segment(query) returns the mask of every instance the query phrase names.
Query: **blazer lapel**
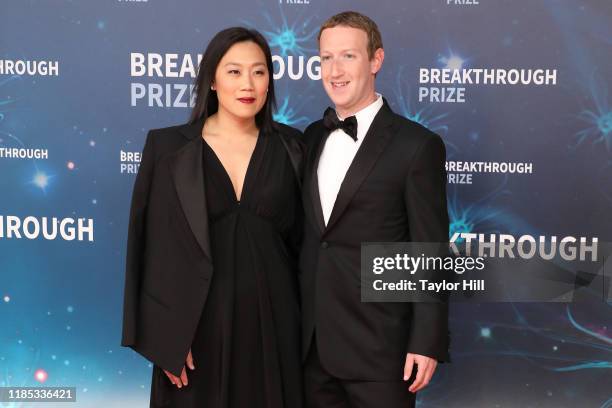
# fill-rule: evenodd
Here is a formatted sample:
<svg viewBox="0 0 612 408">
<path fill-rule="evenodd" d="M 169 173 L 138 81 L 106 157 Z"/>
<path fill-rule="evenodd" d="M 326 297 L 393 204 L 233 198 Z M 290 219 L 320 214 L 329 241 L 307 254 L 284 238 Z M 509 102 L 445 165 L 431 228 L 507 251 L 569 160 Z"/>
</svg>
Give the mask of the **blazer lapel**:
<svg viewBox="0 0 612 408">
<path fill-rule="evenodd" d="M 204 120 L 198 120 L 195 124 L 183 126 L 180 130 L 190 141 L 175 153 L 170 164 L 175 186 L 180 203 L 189 225 L 197 241 L 207 258 L 212 261 L 210 245 L 208 217 L 206 199 L 206 193 L 204 188 L 202 146 L 201 132 Z"/>
<path fill-rule="evenodd" d="M 358 151 L 349 168 L 342 183 L 326 228 L 325 232 L 329 231 L 340 218 L 346 209 L 352 198 L 368 175 L 393 134 L 391 127 L 393 123 L 393 113 L 385 99 L 384 103 L 371 124 Z"/>
</svg>

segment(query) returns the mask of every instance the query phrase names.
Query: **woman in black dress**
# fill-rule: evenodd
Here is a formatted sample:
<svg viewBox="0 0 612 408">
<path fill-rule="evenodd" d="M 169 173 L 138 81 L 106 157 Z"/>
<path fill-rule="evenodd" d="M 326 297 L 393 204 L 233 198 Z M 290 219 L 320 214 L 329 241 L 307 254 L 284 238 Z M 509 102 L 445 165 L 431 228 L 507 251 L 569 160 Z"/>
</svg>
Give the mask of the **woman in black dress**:
<svg viewBox="0 0 612 408">
<path fill-rule="evenodd" d="M 262 36 L 256 31 L 243 28 L 230 28 L 217 34 L 210 43 L 202 59 L 196 81 L 196 101 L 189 124 L 181 126 L 176 134 L 198 133 L 187 148 L 180 144 L 166 143 L 173 146 L 167 154 L 180 156 L 182 149 L 192 149 L 195 142 L 201 151 L 201 167 L 190 171 L 200 172 L 204 194 L 213 271 L 206 297 L 195 327 L 188 333 L 193 333 L 180 375 L 153 352 L 137 345 L 155 343 L 146 339 L 126 339 L 128 311 L 124 320 L 124 342 L 154 362 L 151 395 L 151 407 L 258 408 L 298 408 L 302 406 L 299 299 L 297 280 L 296 254 L 301 233 L 301 206 L 299 187 L 301 148 L 298 131 L 271 121 L 274 102 L 273 71 L 270 49 Z M 158 152 L 150 174 L 161 176 L 163 159 Z M 179 275 L 167 270 L 169 279 L 188 279 L 183 272 Z M 183 318 L 179 310 L 160 322 Z M 126 311 L 129 287 L 141 285 L 131 283 L 128 275 L 126 286 Z M 139 282 L 147 281 L 147 267 L 140 273 Z M 146 144 L 140 171 L 148 158 Z M 147 144 L 157 144 L 157 151 L 163 142 L 147 140 Z M 135 194 L 144 182 L 136 181 Z M 146 242 L 141 252 L 147 253 Z M 186 344 L 184 339 L 179 339 L 178 344 Z"/>
</svg>

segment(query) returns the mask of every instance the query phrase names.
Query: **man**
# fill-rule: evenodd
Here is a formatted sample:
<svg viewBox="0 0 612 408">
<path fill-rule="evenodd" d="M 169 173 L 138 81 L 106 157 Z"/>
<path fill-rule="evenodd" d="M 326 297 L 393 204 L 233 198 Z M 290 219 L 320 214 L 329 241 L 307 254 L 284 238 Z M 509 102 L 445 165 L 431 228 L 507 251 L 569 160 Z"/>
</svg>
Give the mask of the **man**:
<svg viewBox="0 0 612 408">
<path fill-rule="evenodd" d="M 305 131 L 308 154 L 305 170 L 303 195 L 306 218 L 303 246 L 300 260 L 303 319 L 303 350 L 306 400 L 309 407 L 407 408 L 415 405 L 415 393 L 427 385 L 436 369 L 437 362 L 448 360 L 448 307 L 446 303 L 365 303 L 360 300 L 360 246 L 362 242 L 448 242 L 448 217 L 446 204 L 445 149 L 441 138 L 418 124 L 393 113 L 385 100 L 375 92 L 375 78 L 383 63 L 384 55 L 380 33 L 376 25 L 370 18 L 355 12 L 344 12 L 330 18 L 322 25 L 319 35 L 322 81 L 325 90 L 335 106 L 335 110 L 328 108 L 323 119 L 313 123 Z"/>
</svg>

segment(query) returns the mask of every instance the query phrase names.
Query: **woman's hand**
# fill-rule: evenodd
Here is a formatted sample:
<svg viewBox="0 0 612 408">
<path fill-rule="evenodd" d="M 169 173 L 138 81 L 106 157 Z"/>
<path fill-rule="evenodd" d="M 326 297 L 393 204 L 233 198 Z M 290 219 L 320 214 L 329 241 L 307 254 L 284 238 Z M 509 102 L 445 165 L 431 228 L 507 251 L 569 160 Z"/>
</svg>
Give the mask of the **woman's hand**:
<svg viewBox="0 0 612 408">
<path fill-rule="evenodd" d="M 185 367 L 184 365 L 180 376 L 179 378 L 166 370 L 163 370 L 166 375 L 172 383 L 178 387 L 179 389 L 183 387 L 188 385 L 188 380 Z M 190 348 L 186 360 L 186 365 L 192 370 L 196 369 L 195 368 Z"/>
</svg>

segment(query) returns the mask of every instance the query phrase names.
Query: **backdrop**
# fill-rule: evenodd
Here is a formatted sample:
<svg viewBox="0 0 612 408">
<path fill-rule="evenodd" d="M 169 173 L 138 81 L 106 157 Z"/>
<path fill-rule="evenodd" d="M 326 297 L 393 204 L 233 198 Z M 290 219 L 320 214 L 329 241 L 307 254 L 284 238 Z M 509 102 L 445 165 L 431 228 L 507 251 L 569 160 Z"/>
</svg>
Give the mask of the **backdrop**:
<svg viewBox="0 0 612 408">
<path fill-rule="evenodd" d="M 367 14 L 379 24 L 387 56 L 376 86 L 397 113 L 423 124 L 442 136 L 448 150 L 450 232 L 522 235 L 607 241 L 612 240 L 612 105 L 609 94 L 612 69 L 612 7 L 609 0 L 418 0 L 331 0 L 232 0 L 217 2 L 197 0 L 165 1 L 160 0 L 52 1 L 3 0 L 0 23 L 0 386 L 75 386 L 78 407 L 147 407 L 151 365 L 133 351 L 119 347 L 127 223 L 130 198 L 147 130 L 182 123 L 188 119 L 195 69 L 207 43 L 217 31 L 236 24 L 257 28 L 267 37 L 273 51 L 279 103 L 276 119 L 301 129 L 321 117 L 329 102 L 321 86 L 316 37 L 319 25 L 330 15 L 350 8 Z M 452 304 L 452 363 L 440 366 L 432 384 L 417 396 L 421 407 L 612 407 L 612 308 L 595 292 L 590 300 L 572 304 L 550 303 Z"/>
</svg>

